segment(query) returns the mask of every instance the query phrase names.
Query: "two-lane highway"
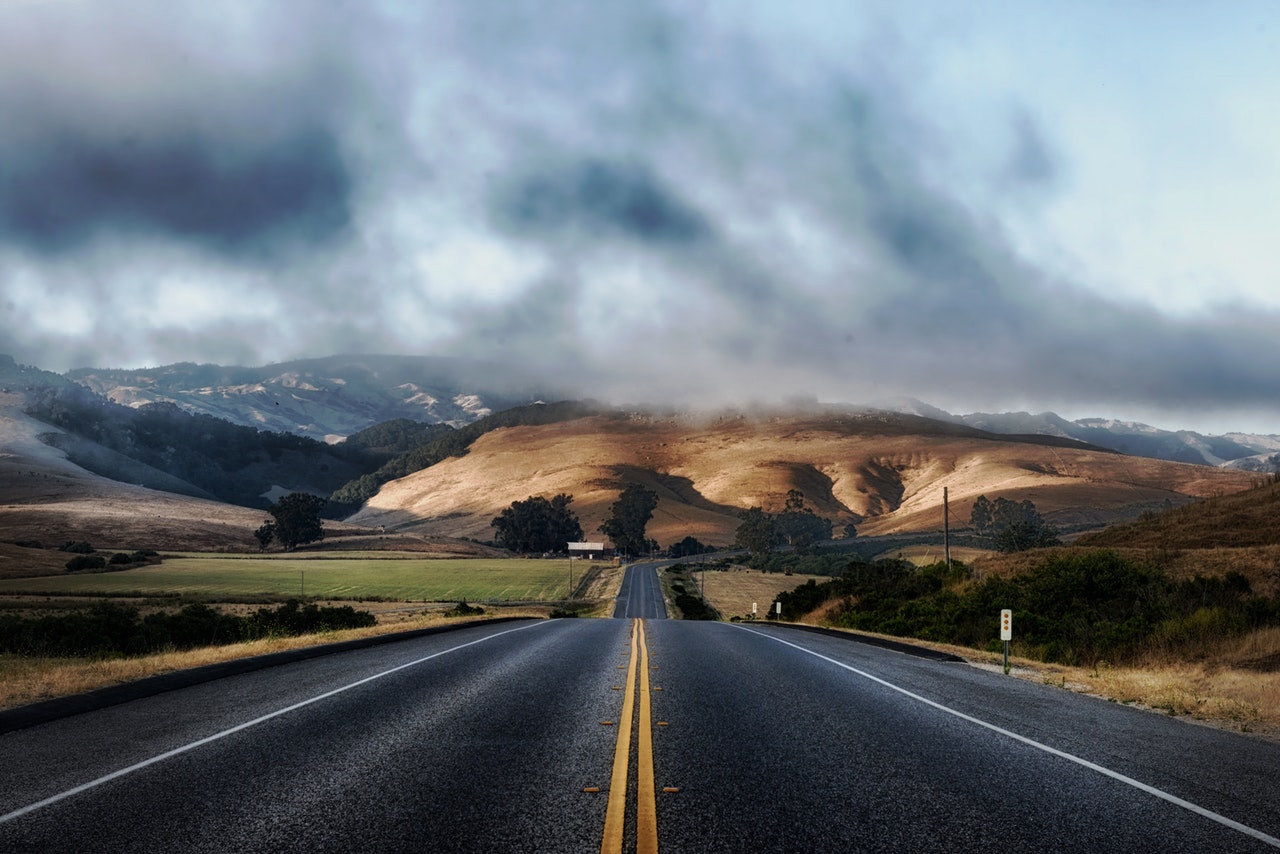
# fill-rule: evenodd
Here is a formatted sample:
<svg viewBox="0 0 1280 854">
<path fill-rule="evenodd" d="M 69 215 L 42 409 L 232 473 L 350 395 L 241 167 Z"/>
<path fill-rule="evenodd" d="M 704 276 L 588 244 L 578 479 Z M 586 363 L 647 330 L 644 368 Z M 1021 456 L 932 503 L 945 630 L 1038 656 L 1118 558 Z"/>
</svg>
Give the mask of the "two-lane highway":
<svg viewBox="0 0 1280 854">
<path fill-rule="evenodd" d="M 988 672 L 782 627 L 645 618 L 533 621 L 480 626 L 264 669 L 0 735 L 0 851 L 795 851 L 1274 851 L 1280 844 L 1280 746 Z M 627 579 L 627 608 L 653 606 L 657 575 L 650 566 Z"/>
<path fill-rule="evenodd" d="M 664 564 L 656 563 L 644 563 L 630 566 L 626 569 L 623 582 L 616 600 L 613 617 L 620 618 L 666 619 L 667 612 L 658 573 Z"/>
</svg>

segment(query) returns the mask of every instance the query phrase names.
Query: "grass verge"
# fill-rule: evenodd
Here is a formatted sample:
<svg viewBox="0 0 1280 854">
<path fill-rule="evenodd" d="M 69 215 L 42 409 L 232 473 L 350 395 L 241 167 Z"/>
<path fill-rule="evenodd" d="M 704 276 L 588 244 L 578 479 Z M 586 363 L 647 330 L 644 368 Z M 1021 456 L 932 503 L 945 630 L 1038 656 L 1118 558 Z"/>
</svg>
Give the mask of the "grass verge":
<svg viewBox="0 0 1280 854">
<path fill-rule="evenodd" d="M 462 624 L 495 616 L 545 618 L 549 609 L 537 606 L 516 608 L 486 608 L 486 613 L 474 617 L 446 618 L 439 609 L 421 610 L 411 614 L 401 612 L 373 627 L 284 638 L 273 638 L 221 646 L 127 658 L 93 659 L 38 658 L 8 655 L 0 655 L 0 710 L 92 690 L 170 672 L 238 659 L 336 642 L 383 635 L 446 624 Z"/>
<path fill-rule="evenodd" d="M 1273 627 L 1226 643 L 1233 648 L 1213 663 L 1181 661 L 1156 657 L 1130 667 L 1101 664 L 1094 668 L 1061 665 L 1012 656 L 1010 676 L 1042 684 L 1246 734 L 1280 742 L 1280 672 L 1262 672 L 1232 663 L 1232 650 L 1241 662 L 1260 651 L 1280 648 L 1280 631 Z M 960 656 L 972 665 L 997 672 L 1002 671 L 1002 655 L 954 645 L 861 631 L 857 632 L 906 642 Z M 805 623 L 822 624 L 811 616 Z"/>
</svg>

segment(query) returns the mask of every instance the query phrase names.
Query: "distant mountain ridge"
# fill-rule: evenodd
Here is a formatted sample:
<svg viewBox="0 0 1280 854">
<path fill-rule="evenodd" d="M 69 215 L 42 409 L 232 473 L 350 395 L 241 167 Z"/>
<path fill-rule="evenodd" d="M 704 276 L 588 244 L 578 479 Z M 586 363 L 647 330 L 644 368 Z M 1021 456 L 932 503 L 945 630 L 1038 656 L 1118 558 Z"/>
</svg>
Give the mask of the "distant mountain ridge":
<svg viewBox="0 0 1280 854">
<path fill-rule="evenodd" d="M 145 369 L 79 369 L 68 372 L 66 377 L 119 404 L 135 407 L 151 403 L 173 403 L 190 412 L 210 415 L 241 425 L 334 441 L 379 423 L 401 418 L 460 426 L 495 412 L 538 400 L 549 393 L 527 377 L 483 363 L 439 357 L 380 355 L 340 355 L 253 367 L 227 367 L 209 364 L 181 363 Z"/>
<path fill-rule="evenodd" d="M 326 443 L 290 430 L 262 430 L 261 400 L 234 422 L 166 400 L 126 407 L 71 379 L 0 358 L 0 540 L 108 539 L 178 543 L 184 529 L 199 529 L 201 541 L 227 540 L 250 546 L 264 505 L 285 490 L 330 495 L 334 510 L 365 534 L 486 539 L 494 517 L 513 502 L 535 494 L 572 494 L 585 531 L 598 530 L 621 489 L 635 482 L 660 494 L 653 535 L 661 541 L 693 535 L 705 542 L 730 543 L 746 507 L 778 508 L 794 489 L 839 529 L 854 523 L 862 535 L 936 531 L 945 493 L 951 497 L 947 519 L 961 525 L 977 495 L 1033 501 L 1062 530 L 1083 531 L 1167 506 L 1247 488 L 1258 478 L 1250 473 L 1125 455 L 1060 433 L 1078 428 L 1106 431 L 1110 424 L 1074 426 L 1052 416 L 1041 434 L 1034 415 L 990 416 L 1012 432 L 1000 435 L 930 411 L 928 416 L 863 407 L 809 406 L 696 413 L 621 408 L 570 401 L 510 407 L 456 427 L 412 418 L 383 421 L 350 434 L 349 441 Z M 125 372 L 136 387 L 204 389 L 224 407 L 244 396 L 219 392 L 268 374 L 281 382 L 262 385 L 268 413 L 304 404 L 315 410 L 338 399 L 342 418 L 360 418 L 359 401 L 400 400 L 386 393 L 404 378 L 374 357 L 346 357 L 297 370 L 172 366 L 172 371 Z M 460 376 L 449 390 L 483 399 L 493 375 Z M 336 414 L 311 411 L 317 423 L 337 424 Z M 407 370 L 421 370 L 421 360 L 409 359 Z M 204 496 L 239 505 L 228 509 Z"/>
<path fill-rule="evenodd" d="M 1051 412 L 976 413 L 955 415 L 918 400 L 902 398 L 880 404 L 880 408 L 905 414 L 912 414 L 969 426 L 1001 435 L 1042 435 L 1068 438 L 1131 455 L 1178 462 L 1194 463 L 1255 472 L 1280 472 L 1280 435 L 1236 433 L 1216 436 L 1183 430 L 1169 431 L 1142 423 L 1100 418 L 1089 418 L 1069 421 Z"/>
<path fill-rule="evenodd" d="M 403 418 L 460 427 L 502 410 L 542 400 L 572 399 L 582 396 L 573 389 L 557 389 L 522 372 L 482 362 L 439 357 L 362 354 L 348 354 L 252 367 L 183 363 L 145 369 L 82 368 L 63 376 L 111 400 L 132 407 L 161 402 L 175 404 L 188 412 L 211 415 L 240 425 L 281 432 L 288 432 L 332 442 L 382 422 Z M 1215 436 L 1184 430 L 1167 430 L 1140 423 L 1098 417 L 1069 421 L 1051 412 L 972 413 L 959 416 L 914 398 L 900 398 L 872 405 L 866 409 L 913 415 L 1003 435 L 1055 436 L 1135 456 L 1258 472 L 1280 472 L 1280 435 L 1233 433 Z"/>
</svg>

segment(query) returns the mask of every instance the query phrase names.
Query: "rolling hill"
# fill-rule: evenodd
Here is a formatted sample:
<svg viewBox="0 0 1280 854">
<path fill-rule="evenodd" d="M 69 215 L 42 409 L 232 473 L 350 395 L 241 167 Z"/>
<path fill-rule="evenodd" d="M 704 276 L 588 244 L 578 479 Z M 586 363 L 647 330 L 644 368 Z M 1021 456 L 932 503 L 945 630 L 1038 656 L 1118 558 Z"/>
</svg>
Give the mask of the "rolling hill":
<svg viewBox="0 0 1280 854">
<path fill-rule="evenodd" d="M 648 534 L 664 546 L 690 535 L 708 543 L 732 543 L 738 511 L 754 505 L 777 511 L 791 488 L 802 490 L 810 507 L 833 522 L 837 533 L 852 522 L 863 535 L 941 530 L 943 488 L 950 492 L 952 529 L 966 528 L 972 500 L 979 495 L 1033 500 L 1046 518 L 1067 532 L 1094 529 L 1162 508 L 1248 488 L 1257 474 L 1125 455 L 1067 437 L 990 432 L 949 419 L 858 408 L 701 416 L 612 411 L 599 407 L 546 407 L 548 417 L 496 414 L 468 422 L 457 448 L 433 465 L 382 485 L 348 521 L 351 536 L 377 529 L 411 536 L 492 538 L 491 520 L 515 500 L 570 492 L 587 536 L 594 537 L 625 484 L 645 484 L 661 497 Z M 195 541 L 211 547 L 249 547 L 263 512 L 210 500 L 215 490 L 195 485 L 192 472 L 205 471 L 203 435 L 221 436 L 211 425 L 193 433 L 172 402 L 138 411 L 149 416 L 135 423 L 118 412 L 114 445 L 95 442 L 96 421 L 76 436 L 27 415 L 34 397 L 60 404 L 92 393 L 65 377 L 18 365 L 0 361 L 0 541 L 96 539 L 108 545 L 175 548 Z M 254 461 L 256 475 L 297 490 L 309 480 L 350 478 L 341 467 L 351 454 L 387 456 L 451 428 L 422 431 L 407 421 L 372 428 L 360 444 L 331 459 L 267 447 L 231 457 Z M 140 454 L 170 421 L 184 429 Z M 256 485 L 247 493 L 256 504 L 263 490 Z M 117 479 L 93 476 L 83 465 Z"/>
<path fill-rule="evenodd" d="M 51 559 L 48 552 L 28 547 L 37 544 L 52 550 L 69 541 L 87 541 L 101 549 L 132 550 L 141 548 L 182 550 L 256 551 L 253 532 L 264 520 L 264 511 L 202 497 L 198 489 L 162 471 L 63 432 L 53 445 L 47 439 L 56 429 L 27 415 L 28 397 L 10 375 L 0 391 L 0 575 L 39 574 L 60 569 L 67 556 Z M 351 524 L 326 522 L 326 548 L 387 548 L 455 554 L 489 554 L 486 548 L 436 537 L 390 536 Z M 67 446 L 79 456 L 101 456 L 118 477 L 131 476 L 165 488 L 149 487 L 96 474 L 71 461 Z M 30 375 L 19 379 L 45 383 L 49 376 Z"/>
<path fill-rule="evenodd" d="M 11 542 L 29 542 L 55 546 L 71 540 L 86 540 L 103 547 L 128 548 L 169 548 L 188 547 L 248 548 L 252 543 L 252 531 L 262 523 L 263 512 L 203 498 L 152 489 L 95 475 L 68 460 L 66 453 L 37 438 L 51 429 L 21 412 L 26 398 L 12 392 L 0 392 L 0 539 Z"/>
<path fill-rule="evenodd" d="M 1069 531 L 1096 528 L 1166 506 L 1248 488 L 1257 476 L 1235 471 L 1123 455 L 1064 438 L 996 435 L 962 425 L 915 416 L 861 411 L 815 415 L 724 415 L 715 418 L 661 417 L 643 413 L 588 417 L 562 423 L 498 429 L 476 439 L 465 456 L 455 457 L 385 485 L 349 522 L 395 530 L 489 539 L 491 520 L 512 502 L 533 495 L 571 494 L 587 535 L 593 536 L 622 488 L 632 482 L 656 491 L 660 500 L 647 532 L 663 546 L 689 535 L 717 545 L 732 542 L 738 511 L 754 505 L 778 511 L 789 489 L 800 489 L 815 512 L 834 521 L 837 532 L 850 522 L 864 535 L 941 530 L 943 487 L 949 491 L 952 528 L 966 527 L 972 500 L 980 494 L 1032 500 L 1048 520 Z"/>
</svg>

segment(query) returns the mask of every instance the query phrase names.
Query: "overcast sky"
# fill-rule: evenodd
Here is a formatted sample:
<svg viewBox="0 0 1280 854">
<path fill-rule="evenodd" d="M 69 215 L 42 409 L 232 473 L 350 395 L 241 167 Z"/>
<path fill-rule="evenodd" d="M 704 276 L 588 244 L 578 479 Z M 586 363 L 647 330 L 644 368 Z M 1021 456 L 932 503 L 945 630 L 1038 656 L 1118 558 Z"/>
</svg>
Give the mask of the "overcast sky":
<svg viewBox="0 0 1280 854">
<path fill-rule="evenodd" d="M 45 369 L 151 366 L 181 361 L 252 365 L 349 351 L 474 356 L 538 371 L 612 401 L 764 402 L 804 398 L 855 404 L 909 394 L 956 412 L 1017 409 L 1140 419 L 1163 427 L 1280 432 L 1280 4 L 954 2 L 518 2 L 514 0 L 403 3 L 6 0 L 0 8 L 0 351 Z"/>
</svg>

